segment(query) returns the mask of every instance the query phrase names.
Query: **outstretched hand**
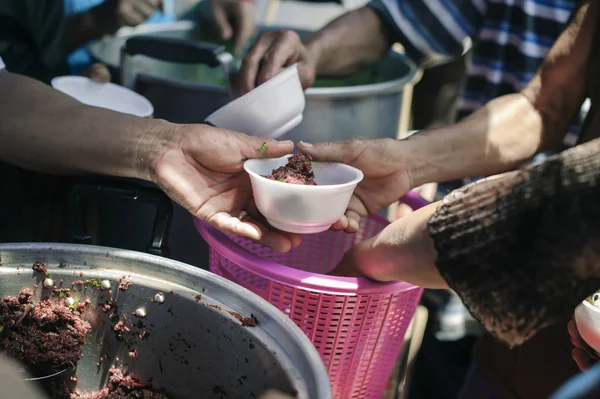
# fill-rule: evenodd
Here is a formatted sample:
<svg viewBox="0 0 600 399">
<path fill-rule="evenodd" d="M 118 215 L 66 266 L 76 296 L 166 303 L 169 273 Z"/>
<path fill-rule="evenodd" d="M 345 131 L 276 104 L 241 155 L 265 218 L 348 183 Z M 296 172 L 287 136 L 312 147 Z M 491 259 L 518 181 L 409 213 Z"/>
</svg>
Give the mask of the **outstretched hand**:
<svg viewBox="0 0 600 399">
<path fill-rule="evenodd" d="M 183 125 L 177 129 L 175 133 L 164 140 L 160 139 L 152 146 L 161 149 L 151 167 L 150 176 L 168 195 L 184 207 L 193 215 L 209 223 L 223 232 L 249 238 L 281 252 L 285 252 L 300 244 L 300 236 L 278 231 L 268 226 L 258 212 L 254 203 L 249 176 L 243 170 L 244 161 L 251 158 L 280 157 L 293 151 L 293 143 L 289 141 L 282 142 L 243 135 L 235 132 L 204 125 Z"/>
<path fill-rule="evenodd" d="M 352 233 L 358 230 L 361 218 L 379 211 L 395 202 L 413 188 L 408 163 L 409 158 L 405 150 L 406 145 L 401 141 L 389 138 L 383 139 L 370 139 L 355 137 L 338 142 L 329 142 L 314 144 L 300 142 L 297 147 L 301 152 L 311 155 L 315 161 L 344 163 L 362 170 L 365 177 L 355 190 L 344 217 L 332 227 L 335 229 L 342 230 Z"/>
</svg>

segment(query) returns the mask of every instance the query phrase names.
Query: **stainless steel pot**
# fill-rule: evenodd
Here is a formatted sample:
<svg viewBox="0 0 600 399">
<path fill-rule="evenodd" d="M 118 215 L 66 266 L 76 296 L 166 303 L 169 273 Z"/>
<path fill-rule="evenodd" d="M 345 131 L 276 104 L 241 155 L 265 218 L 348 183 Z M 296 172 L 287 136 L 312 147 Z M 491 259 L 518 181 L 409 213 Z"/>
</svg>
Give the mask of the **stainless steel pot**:
<svg viewBox="0 0 600 399">
<path fill-rule="evenodd" d="M 143 382 L 152 381 L 153 386 L 165 389 L 172 398 L 256 398 L 266 389 L 273 388 L 307 399 L 329 399 L 331 394 L 326 372 L 317 352 L 305 335 L 273 306 L 250 292 L 220 277 L 172 260 L 131 251 L 92 246 L 36 243 L 0 244 L 0 296 L 15 295 L 24 287 L 31 287 L 45 277 L 32 272 L 31 265 L 37 261 L 47 262 L 53 281 L 64 280 L 63 286 L 70 288 L 73 281 L 91 279 L 108 279 L 112 284 L 120 315 L 136 319 L 131 314 L 140 308 L 144 308 L 147 338 L 133 342 L 138 358 L 130 358 L 126 342 L 117 340 L 107 315 L 97 307 L 92 318 L 92 331 L 88 333 L 83 355 L 75 371 L 80 390 L 97 390 L 105 384 L 109 367 L 117 362 Z M 78 290 L 79 299 L 89 298 L 93 304 L 104 302 L 108 294 L 92 286 Z M 258 321 L 257 327 L 243 327 L 231 312 L 245 316 L 254 315 Z M 124 276 L 132 283 L 127 291 L 117 291 L 116 281 Z M 160 291 L 164 293 L 164 303 L 160 304 L 150 300 Z M 39 287 L 36 298 L 49 293 Z M 100 361 L 102 355 L 108 356 L 108 360 Z"/>
<path fill-rule="evenodd" d="M 122 74 L 125 78 L 123 82 L 148 98 L 154 105 L 156 117 L 182 123 L 198 123 L 230 100 L 229 84 L 241 59 L 227 58 L 226 47 L 216 45 L 220 40 L 211 27 L 205 24 L 182 21 L 168 24 L 149 24 L 121 31 L 114 37 L 106 38 L 91 45 L 90 52 L 96 60 L 110 66 L 114 74 Z M 336 87 L 312 87 L 305 92 L 307 101 L 303 123 L 285 136 L 286 139 L 312 141 L 339 140 L 355 135 L 376 138 L 397 136 L 403 88 L 415 76 L 416 68 L 404 55 L 392 51 L 372 67 L 348 78 L 365 84 L 344 86 L 344 79 L 330 79 L 323 85 Z M 283 28 L 259 26 L 258 33 Z M 124 70 L 120 69 L 122 48 L 124 53 L 123 62 Z M 204 79 L 213 83 L 199 82 Z M 199 40 L 213 45 L 202 44 Z"/>
</svg>

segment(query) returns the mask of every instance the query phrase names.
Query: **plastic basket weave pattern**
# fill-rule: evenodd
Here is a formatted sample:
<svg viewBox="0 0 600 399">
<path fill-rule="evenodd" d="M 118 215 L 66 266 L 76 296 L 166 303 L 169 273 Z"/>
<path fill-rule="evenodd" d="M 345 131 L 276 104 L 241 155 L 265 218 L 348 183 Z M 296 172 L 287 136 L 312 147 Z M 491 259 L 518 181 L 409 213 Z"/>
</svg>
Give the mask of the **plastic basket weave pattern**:
<svg viewBox="0 0 600 399">
<path fill-rule="evenodd" d="M 278 253 L 245 239 L 225 235 L 202 222 L 196 220 L 197 229 L 210 245 L 210 270 L 256 293 L 277 307 L 294 321 L 306 334 L 318 350 L 326 366 L 332 386 L 334 399 L 381 399 L 403 345 L 404 337 L 422 293 L 422 289 L 403 282 L 377 284 L 365 279 L 332 277 L 324 275 L 338 263 L 345 251 L 355 244 L 380 232 L 389 223 L 381 216 L 372 216 L 362 221 L 359 232 L 353 235 L 330 231 L 314 235 L 304 236 L 301 246 L 285 254 Z M 413 208 L 422 206 L 426 203 L 413 192 L 402 200 Z"/>
</svg>

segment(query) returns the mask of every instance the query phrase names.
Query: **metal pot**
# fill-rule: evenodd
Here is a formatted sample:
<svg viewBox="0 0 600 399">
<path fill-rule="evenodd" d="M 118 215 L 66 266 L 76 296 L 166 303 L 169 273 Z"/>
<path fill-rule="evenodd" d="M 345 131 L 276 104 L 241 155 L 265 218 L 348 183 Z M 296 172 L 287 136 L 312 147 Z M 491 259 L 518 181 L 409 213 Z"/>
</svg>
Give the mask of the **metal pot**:
<svg viewBox="0 0 600 399">
<path fill-rule="evenodd" d="M 249 291 L 213 274 L 164 258 L 135 252 L 102 247 L 64 244 L 0 244 L 1 274 L 0 295 L 16 295 L 24 287 L 31 287 L 45 277 L 31 271 L 31 265 L 37 261 L 48 262 L 50 273 L 55 282 L 64 280 L 63 286 L 70 288 L 73 281 L 91 279 L 109 280 L 114 290 L 113 297 L 119 305 L 120 320 L 136 318 L 130 315 L 140 308 L 145 309 L 146 339 L 134 339 L 137 358 L 128 357 L 130 349 L 127 342 L 117 340 L 107 315 L 96 306 L 92 314 L 92 329 L 86 337 L 84 353 L 75 370 L 80 390 L 97 390 L 105 384 L 110 365 L 117 363 L 144 382 L 151 381 L 154 387 L 163 388 L 173 398 L 243 398 L 258 397 L 266 389 L 272 388 L 289 393 L 297 393 L 298 398 L 330 399 L 331 393 L 325 370 L 317 352 L 305 335 L 277 309 Z M 92 286 L 77 290 L 80 299 L 90 298 L 93 304 L 106 302 L 108 293 Z M 243 327 L 236 315 L 255 316 L 258 321 L 257 327 Z M 125 291 L 117 291 L 115 282 L 124 275 L 132 285 Z M 164 303 L 150 301 L 159 291 L 164 293 Z M 39 287 L 36 298 L 49 293 Z M 108 356 L 107 360 L 100 361 L 102 355 Z"/>
<path fill-rule="evenodd" d="M 182 21 L 168 24 L 146 24 L 132 29 L 122 30 L 115 36 L 98 41 L 90 46 L 90 52 L 96 60 L 110 66 L 115 76 L 120 73 L 124 78 L 122 83 L 133 88 L 151 101 L 155 109 L 156 117 L 180 123 L 201 123 L 210 114 L 228 102 L 235 91 L 234 76 L 240 60 L 229 57 L 226 46 L 215 45 L 221 42 L 211 26 L 205 24 Z M 416 75 L 416 67 L 402 54 L 391 51 L 373 66 L 345 79 L 329 79 L 322 85 L 338 87 L 319 87 L 319 81 L 305 92 L 307 103 L 302 123 L 285 136 L 286 139 L 312 141 L 339 140 L 355 135 L 370 137 L 397 137 L 403 88 Z M 259 26 L 257 35 L 262 32 L 285 28 Z M 352 86 L 343 86 L 344 82 L 355 80 Z M 205 78 L 213 83 L 199 82 Z M 308 32 L 298 31 L 301 35 Z"/>
</svg>

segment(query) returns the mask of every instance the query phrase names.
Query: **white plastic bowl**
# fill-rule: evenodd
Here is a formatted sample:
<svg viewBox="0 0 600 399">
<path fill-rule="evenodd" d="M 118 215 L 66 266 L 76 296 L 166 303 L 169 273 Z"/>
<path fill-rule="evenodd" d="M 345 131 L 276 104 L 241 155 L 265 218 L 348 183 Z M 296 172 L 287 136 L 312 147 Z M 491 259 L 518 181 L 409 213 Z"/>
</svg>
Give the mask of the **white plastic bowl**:
<svg viewBox="0 0 600 399">
<path fill-rule="evenodd" d="M 575 322 L 580 335 L 587 344 L 598 353 L 600 353 L 600 308 L 596 307 L 585 300 L 575 309 Z"/>
<path fill-rule="evenodd" d="M 247 160 L 244 164 L 244 168 L 250 175 L 254 198 L 258 209 L 271 226 L 283 231 L 302 234 L 313 234 L 322 232 L 328 229 L 344 215 L 353 193 L 356 187 L 363 178 L 363 173 L 358 169 L 344 164 L 316 162 L 312 163 L 317 186 L 297 185 L 280 182 L 262 177 L 272 173 L 273 169 L 286 165 L 291 154 L 280 158 Z"/>
<path fill-rule="evenodd" d="M 302 121 L 304 108 L 306 103 L 299 76 L 297 65 L 295 64 L 243 96 L 238 98 L 219 109 L 205 119 L 207 121 L 217 127 L 240 132 L 250 135 L 255 135 L 277 139 L 294 128 Z"/>
<path fill-rule="evenodd" d="M 52 87 L 76 99 L 82 103 L 87 105 L 99 107 L 144 118 L 151 117 L 154 111 L 152 104 L 144 97 L 124 87 L 111 83 L 102 83 L 96 82 L 86 77 L 78 76 L 64 76 L 54 78 L 51 82 Z"/>
</svg>

